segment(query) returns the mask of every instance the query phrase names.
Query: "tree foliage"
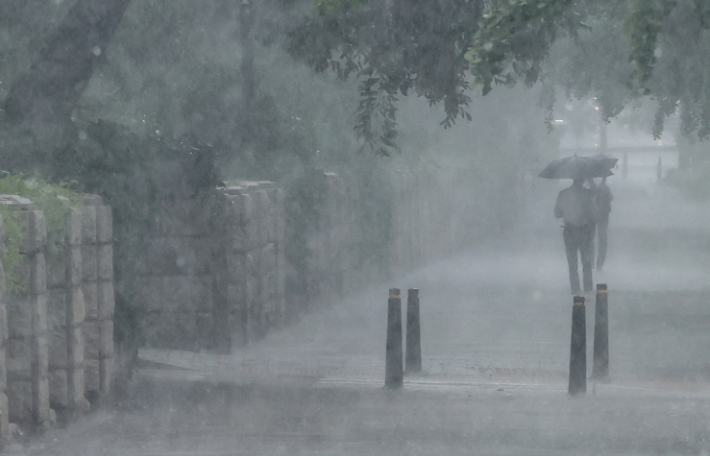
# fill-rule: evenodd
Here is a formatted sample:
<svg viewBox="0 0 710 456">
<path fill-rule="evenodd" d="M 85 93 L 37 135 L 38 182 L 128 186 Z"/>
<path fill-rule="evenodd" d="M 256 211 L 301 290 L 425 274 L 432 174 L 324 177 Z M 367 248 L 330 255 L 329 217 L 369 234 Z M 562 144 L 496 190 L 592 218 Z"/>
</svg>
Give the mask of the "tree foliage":
<svg viewBox="0 0 710 456">
<path fill-rule="evenodd" d="M 541 73 L 541 64 L 547 56 L 550 44 L 556 39 L 559 29 L 575 33 L 580 24 L 580 15 L 570 9 L 573 2 L 569 0 L 543 0 L 539 1 L 516 0 L 512 1 L 493 2 L 485 12 L 485 18 L 464 57 L 472 64 L 472 71 L 476 83 L 482 86 L 482 91 L 484 95 L 490 91 L 494 83 L 509 85 L 514 84 L 520 77 L 529 86 L 536 83 Z"/>
<path fill-rule="evenodd" d="M 358 108 L 357 131 L 364 140 L 366 146 L 380 155 L 388 155 L 395 147 L 396 108 L 397 96 L 413 93 L 427 98 L 431 104 L 443 103 L 445 115 L 442 125 L 450 126 L 460 117 L 469 118 L 465 108 L 469 103 L 467 72 L 469 64 L 463 57 L 479 26 L 483 10 L 483 0 L 406 0 L 391 2 L 384 0 L 358 1 L 317 1 L 313 13 L 288 35 L 287 45 L 291 54 L 307 63 L 318 72 L 332 70 L 342 81 L 354 76 L 359 81 L 361 98 Z"/>
<path fill-rule="evenodd" d="M 554 30 L 564 32 L 573 39 L 574 46 L 565 51 L 569 59 L 576 60 L 576 77 L 562 80 L 567 89 L 578 94 L 586 94 L 593 88 L 594 95 L 599 97 L 604 108 L 603 118 L 607 119 L 618 114 L 625 103 L 643 96 L 649 96 L 658 102 L 658 108 L 653 127 L 653 135 L 658 138 L 663 132 L 664 120 L 680 108 L 683 135 L 696 135 L 703 138 L 710 134 L 710 86 L 707 77 L 710 46 L 709 24 L 710 6 L 704 0 L 630 0 L 619 2 L 600 0 L 592 2 L 568 2 L 564 0 L 552 0 L 548 2 L 529 2 L 514 0 L 504 0 L 508 7 L 495 14 L 498 20 L 483 28 L 468 55 L 476 55 L 484 48 L 483 55 L 494 55 L 496 49 L 508 46 L 519 31 L 511 26 L 502 30 L 497 24 L 520 23 L 521 12 L 527 6 L 532 15 L 522 18 L 526 28 L 540 20 L 552 31 L 537 41 L 542 50 L 549 49 L 555 38 Z M 515 65 L 520 60 L 513 49 L 500 59 L 508 64 L 508 74 L 501 64 L 493 72 L 493 76 L 511 78 L 522 74 L 528 82 L 536 77 L 537 68 Z M 578 58 L 591 52 L 598 57 L 591 61 Z M 532 62 L 538 62 L 544 53 L 533 55 Z M 527 3 L 537 3 L 541 8 L 535 11 Z M 485 74 L 485 65 L 483 70 L 473 69 Z"/>
<path fill-rule="evenodd" d="M 465 0 L 458 1 L 388 0 L 317 0 L 311 14 L 288 38 L 290 53 L 306 62 L 317 71 L 333 70 L 342 80 L 355 75 L 361 82 L 358 130 L 366 145 L 385 155 L 393 148 L 397 96 L 413 92 L 428 99 L 433 104 L 444 102 L 446 116 L 442 124 L 449 127 L 458 117 L 467 117 L 468 89 L 478 87 L 485 95 L 496 85 L 512 86 L 520 81 L 529 86 L 541 80 L 563 86 L 569 96 L 595 96 L 599 100 L 604 121 L 615 116 L 632 100 L 649 96 L 659 104 L 652 132 L 657 137 L 662 134 L 665 118 L 680 110 L 683 134 L 703 137 L 710 135 L 710 84 L 708 63 L 710 59 L 710 4 L 704 0 L 595 0 L 587 2 L 564 0 Z M 566 40 L 564 56 L 552 61 L 548 58 L 562 38 Z"/>
</svg>

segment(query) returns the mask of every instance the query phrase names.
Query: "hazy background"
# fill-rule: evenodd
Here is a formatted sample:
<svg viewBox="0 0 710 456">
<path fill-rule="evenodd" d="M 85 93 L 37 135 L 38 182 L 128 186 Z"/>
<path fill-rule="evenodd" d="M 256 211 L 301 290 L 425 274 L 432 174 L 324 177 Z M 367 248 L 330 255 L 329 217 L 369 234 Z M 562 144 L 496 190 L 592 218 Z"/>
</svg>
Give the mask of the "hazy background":
<svg viewBox="0 0 710 456">
<path fill-rule="evenodd" d="M 72 434 L 50 434 L 26 454 L 471 454 L 472 449 L 492 454 L 708 454 L 709 312 L 704 298 L 710 279 L 710 193 L 707 136 L 706 62 L 707 25 L 693 9 L 702 2 L 682 1 L 667 15 L 655 55 L 656 73 L 640 87 L 628 87 L 634 70 L 623 24 L 646 19 L 631 2 L 593 2 L 586 25 L 576 37 L 563 33 L 548 47 L 548 33 L 512 39 L 535 58 L 516 60 L 525 71 L 543 75 L 526 83 L 502 80 L 484 97 L 478 85 L 467 89 L 469 121 L 459 115 L 447 129 L 444 90 L 421 82 L 444 66 L 448 54 L 434 45 L 431 54 L 443 57 L 406 74 L 421 83 L 406 95 L 397 86 L 396 145 L 387 157 L 366 148 L 354 127 L 360 123 L 363 73 L 345 81 L 332 71 L 313 72 L 313 61 L 294 60 L 286 50 L 287 34 L 321 8 L 357 13 L 364 2 L 253 1 L 248 14 L 241 2 L 218 0 L 132 0 L 107 47 L 98 50 L 69 118 L 55 123 L 42 118 L 17 126 L 4 109 L 0 145 L 1 169 L 74 182 L 80 190 L 99 193 L 113 206 L 116 224 L 116 274 L 124 283 L 117 290 L 117 339 L 137 350 L 139 314 L 128 297 L 131 271 L 151 203 L 188 181 L 191 189 L 210 189 L 244 180 L 273 180 L 292 201 L 304 195 L 303 206 L 291 205 L 287 222 L 300 228 L 319 201 L 309 176 L 316 170 L 339 173 L 351 193 L 357 223 L 352 252 L 371 278 L 361 290 L 336 298 L 299 321 L 238 352 L 224 363 L 189 365 L 188 382 L 178 374 L 168 382 L 154 372 L 138 369 L 130 384 L 131 399 Z M 571 304 L 560 222 L 551 214 L 557 192 L 569 184 L 536 177 L 549 160 L 573 153 L 593 155 L 602 150 L 620 159 L 609 182 L 614 194 L 607 265 L 594 281 L 609 283 L 613 386 L 599 385 L 598 402 L 570 402 L 566 395 Z M 442 192 L 440 218 L 462 226 L 459 251 L 413 270 L 389 262 L 396 186 L 408 174 Z M 7 0 L 0 5 L 0 98 L 4 99 L 33 65 L 67 13 L 80 1 Z M 425 374 L 395 396 L 382 391 L 387 288 L 420 288 Z M 286 255 L 294 269 L 303 259 L 303 232 L 290 230 Z M 266 368 L 256 379 L 221 368 L 247 360 Z M 285 365 L 317 374 L 275 381 L 270 375 Z M 460 83 L 473 80 L 468 64 L 453 73 Z M 419 47 L 441 39 L 414 31 Z M 327 35 L 309 50 L 328 49 Z M 588 305 L 588 334 L 592 334 L 592 306 Z M 363 35 L 378 35 L 366 20 Z M 188 163 L 177 172 L 165 163 Z M 376 127 L 389 118 L 379 111 Z M 471 29 L 460 34 L 472 42 Z"/>
</svg>

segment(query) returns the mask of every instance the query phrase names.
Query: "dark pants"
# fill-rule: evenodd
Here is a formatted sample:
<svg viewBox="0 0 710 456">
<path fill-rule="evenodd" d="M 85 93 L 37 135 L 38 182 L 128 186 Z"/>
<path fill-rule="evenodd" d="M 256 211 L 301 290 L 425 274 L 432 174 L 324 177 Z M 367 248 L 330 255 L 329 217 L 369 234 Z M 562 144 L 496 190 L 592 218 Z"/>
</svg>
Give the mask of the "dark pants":
<svg viewBox="0 0 710 456">
<path fill-rule="evenodd" d="M 580 285 L 578 273 L 578 258 L 577 251 L 580 253 L 583 271 L 583 277 L 584 291 L 592 291 L 593 287 L 592 278 L 592 269 L 594 250 L 594 241 L 595 224 L 591 224 L 581 227 L 577 227 L 573 225 L 565 225 L 563 235 L 568 263 L 571 290 L 574 295 L 580 293 Z"/>
<path fill-rule="evenodd" d="M 596 264 L 597 269 L 601 270 L 604 264 L 606 256 L 608 240 L 608 228 L 609 220 L 608 216 L 602 218 L 597 224 L 598 248 L 598 252 Z"/>
</svg>

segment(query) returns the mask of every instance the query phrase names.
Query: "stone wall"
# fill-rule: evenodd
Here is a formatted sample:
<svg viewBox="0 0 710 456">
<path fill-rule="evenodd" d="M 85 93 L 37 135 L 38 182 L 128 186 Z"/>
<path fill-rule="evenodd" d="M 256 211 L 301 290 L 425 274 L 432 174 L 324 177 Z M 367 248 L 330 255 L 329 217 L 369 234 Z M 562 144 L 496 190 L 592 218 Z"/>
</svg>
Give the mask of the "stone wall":
<svg viewBox="0 0 710 456">
<path fill-rule="evenodd" d="M 230 346 L 238 346 L 262 337 L 272 328 L 288 320 L 284 289 L 285 258 L 284 249 L 284 198 L 283 191 L 270 182 L 247 182 L 240 186 L 225 188 L 224 203 L 224 229 L 218 249 L 226 256 L 222 287 L 225 299 L 222 308 L 222 322 L 230 322 L 220 332 L 227 338 L 231 336 Z"/>
<path fill-rule="evenodd" d="M 48 372 L 47 290 L 45 254 L 46 239 L 46 226 L 43 212 L 36 210 L 29 200 L 16 197 L 2 202 L 11 205 L 15 212 L 13 216 L 19 220 L 24 236 L 20 249 L 22 259 L 15 271 L 21 289 L 10 291 L 7 298 L 8 334 L 6 357 L 7 375 L 7 391 L 9 402 L 9 421 L 40 425 L 50 422 Z"/>
<path fill-rule="evenodd" d="M 11 209 L 10 217 L 19 222 L 23 239 L 20 248 L 19 264 L 13 265 L 13 276 L 17 278 L 17 285 L 5 293 L 5 275 L 0 275 L 0 290 L 3 298 L 0 304 L 0 326 L 3 341 L 0 355 L 0 437 L 6 437 L 8 420 L 30 428 L 49 426 L 57 417 L 55 411 L 60 412 L 62 417 L 71 418 L 87 410 L 89 404 L 87 398 L 108 397 L 111 390 L 113 347 L 113 282 L 111 212 L 97 197 L 89 197 L 84 207 L 67 209 L 63 227 L 48 237 L 44 212 L 36 209 L 30 200 L 10 195 L 0 195 L 0 203 Z"/>
<path fill-rule="evenodd" d="M 460 201 L 453 202 L 452 197 L 462 197 L 463 188 L 456 189 L 448 188 L 438 180 L 435 174 L 423 171 L 401 170 L 395 183 L 395 192 L 393 222 L 393 238 L 391 258 L 393 259 L 395 271 L 410 271 L 429 262 L 446 257 L 461 248 L 470 237 L 469 231 L 476 228 L 465 223 L 470 219 L 467 214 L 468 206 Z M 467 196 L 463 198 L 474 199 L 473 195 Z"/>
<path fill-rule="evenodd" d="M 145 215 L 147 236 L 125 236 L 135 244 L 131 304 L 142 310 L 145 337 L 147 346 L 195 350 L 209 349 L 225 352 L 257 339 L 307 309 L 309 302 L 349 293 L 362 284 L 385 280 L 388 272 L 401 272 L 455 251 L 461 227 L 446 218 L 446 193 L 428 178 L 403 173 L 394 196 L 392 240 L 386 266 L 355 265 L 352 260 L 358 233 L 352 228 L 367 221 L 357 220 L 357 204 L 343 179 L 332 173 L 324 173 L 322 206 L 316 230 L 308 233 L 307 244 L 310 254 L 304 271 L 306 288 L 286 291 L 286 217 L 284 192 L 270 182 L 247 182 L 212 193 L 163 199 L 157 212 Z M 13 208 L 27 235 L 22 245 L 21 263 L 15 271 L 21 282 L 20 289 L 4 293 L 4 278 L 0 269 L 0 433 L 6 432 L 8 420 L 41 426 L 53 421 L 54 410 L 70 416 L 86 410 L 89 400 L 110 396 L 114 365 L 114 293 L 112 210 L 97 197 L 87 197 L 82 208 L 68 208 L 61 239 L 48 239 L 44 214 L 36 209 L 32 202 L 15 196 L 3 196 L 0 202 Z"/>
<path fill-rule="evenodd" d="M 141 233 L 141 239 L 130 239 L 135 245 L 131 250 L 133 267 L 131 282 L 121 284 L 124 294 L 129 297 L 135 307 L 143 311 L 143 328 L 145 343 L 149 346 L 177 349 L 198 350 L 214 347 L 213 316 L 213 278 L 211 272 L 213 268 L 214 240 L 212 214 L 215 203 L 213 195 L 196 195 L 192 198 L 178 198 L 161 201 L 159 211 L 150 215 L 150 224 L 146 232 Z"/>
<path fill-rule="evenodd" d="M 99 197 L 93 196 L 86 199 L 85 204 L 81 211 L 81 271 L 83 295 L 85 307 L 83 327 L 83 335 L 85 343 L 84 358 L 85 389 L 94 397 L 108 395 L 111 390 L 114 363 L 113 322 L 114 309 L 113 260 L 113 234 L 112 215 L 110 207 L 104 205 Z"/>
<path fill-rule="evenodd" d="M 155 224 L 145 240 L 141 258 L 135 260 L 140 276 L 137 280 L 131 303 L 146 313 L 144 324 L 147 345 L 157 348 L 228 351 L 264 336 L 269 330 L 292 319 L 318 301 L 327 300 L 386 279 L 388 275 L 409 270 L 452 253 L 461 245 L 462 224 L 449 213 L 452 209 L 444 188 L 428 175 L 403 172 L 395 186 L 390 243 L 383 255 L 386 264 L 355 264 L 353 257 L 362 233 L 352 228 L 368 220 L 357 220 L 358 204 L 369 204 L 355 201 L 344 180 L 335 173 L 321 173 L 312 178 L 323 178 L 321 205 L 316 228 L 307 233 L 306 240 L 309 255 L 303 270 L 297 271 L 287 263 L 285 253 L 285 230 L 286 218 L 284 192 L 271 182 L 247 182 L 220 190 L 215 195 L 166 201 L 154 216 Z M 300 280 L 286 290 L 287 276 L 299 275 Z"/>
<path fill-rule="evenodd" d="M 56 409 L 62 411 L 71 411 L 82 408 L 85 403 L 84 343 L 83 326 L 85 319 L 85 306 L 82 282 L 82 258 L 81 254 L 82 240 L 81 231 L 82 211 L 78 209 L 69 209 L 65 221 L 64 245 L 51 245 L 47 250 L 47 283 L 49 298 L 49 378 L 50 404 Z"/>
<path fill-rule="evenodd" d="M 474 196 L 460 195 L 440 181 L 435 174 L 419 170 L 402 169 L 396 172 L 392 181 L 393 191 L 391 198 L 391 224 L 383 264 L 354 264 L 353 259 L 358 243 L 356 225 L 374 221 L 358 219 L 359 205 L 372 203 L 365 201 L 357 201 L 351 196 L 357 193 L 355 188 L 348 188 L 344 180 L 335 173 L 324 173 L 326 184 L 325 202 L 318 230 L 310 235 L 308 245 L 311 252 L 308 268 L 308 299 L 327 299 L 384 281 L 390 276 L 410 272 L 416 268 L 458 252 L 471 238 L 472 233 L 476 228 L 468 222 L 476 216 L 463 213 L 470 207 L 464 202 L 452 200 L 452 195 L 472 200 Z"/>
<path fill-rule="evenodd" d="M 354 266 L 350 263 L 350 249 L 353 243 L 351 237 L 351 225 L 354 221 L 355 209 L 346 189 L 344 180 L 335 173 L 325 172 L 325 191 L 323 205 L 318 222 L 318 228 L 315 232 L 309 233 L 307 243 L 310 255 L 307 263 L 305 301 L 299 305 L 309 307 L 309 301 L 317 300 L 323 298 L 342 295 L 345 290 L 352 288 L 350 283 L 346 283 L 347 272 Z"/>
<path fill-rule="evenodd" d="M 284 295 L 284 240 L 283 192 L 270 182 L 248 182 L 241 186 L 230 187 L 216 195 L 207 195 L 164 202 L 155 217 L 157 221 L 144 243 L 146 249 L 136 263 L 142 274 L 136 281 L 136 292 L 132 295 L 133 305 L 146 312 L 144 330 L 147 345 L 153 347 L 194 350 L 211 349 L 223 352 L 263 336 L 268 330 L 286 319 Z"/>
</svg>

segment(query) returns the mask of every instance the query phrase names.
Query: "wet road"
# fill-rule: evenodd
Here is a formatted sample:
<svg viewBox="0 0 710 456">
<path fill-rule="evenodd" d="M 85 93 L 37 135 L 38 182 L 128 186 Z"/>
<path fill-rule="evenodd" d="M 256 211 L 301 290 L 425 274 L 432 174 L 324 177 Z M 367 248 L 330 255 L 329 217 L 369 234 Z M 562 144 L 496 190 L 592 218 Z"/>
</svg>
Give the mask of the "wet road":
<svg viewBox="0 0 710 456">
<path fill-rule="evenodd" d="M 515 235 L 515 241 L 483 246 L 352 296 L 273 334 L 266 339 L 226 357 L 145 350 L 143 358 L 182 368 L 178 370 L 140 369 L 131 386 L 132 397 L 115 410 L 98 412 L 66 430 L 50 431 L 39 439 L 7 448 L 4 454 L 49 455 L 459 455 L 585 455 L 710 454 L 710 307 L 706 302 L 709 274 L 710 210 L 700 203 L 680 205 L 676 194 L 630 186 L 625 195 L 618 190 L 611 226 L 610 252 L 607 267 L 594 280 L 609 284 L 611 384 L 589 384 L 586 396 L 571 398 L 566 394 L 572 300 L 567 290 L 566 266 L 558 222 L 543 217 L 531 220 L 530 229 Z M 420 288 L 423 365 L 423 375 L 406 378 L 404 390 L 395 392 L 383 390 L 387 287 Z M 587 309 L 588 359 L 592 359 L 593 298 Z"/>
<path fill-rule="evenodd" d="M 85 455 L 379 455 L 450 455 L 663 454 L 707 454 L 710 399 L 697 397 L 636 394 L 627 391 L 607 392 L 574 399 L 554 390 L 482 390 L 468 394 L 457 392 L 387 392 L 382 390 L 263 387 L 214 387 L 210 392 L 174 389 L 172 402 L 165 397 L 158 406 L 145 411 L 137 404 L 113 414 L 92 417 L 97 422 L 77 426 L 71 431 L 73 439 L 66 432 L 46 435 L 26 450 L 26 454 Z"/>
</svg>

